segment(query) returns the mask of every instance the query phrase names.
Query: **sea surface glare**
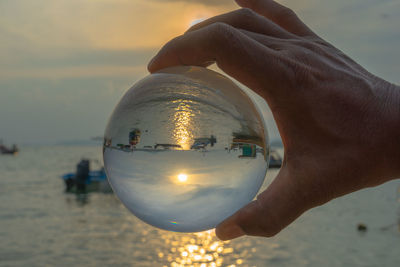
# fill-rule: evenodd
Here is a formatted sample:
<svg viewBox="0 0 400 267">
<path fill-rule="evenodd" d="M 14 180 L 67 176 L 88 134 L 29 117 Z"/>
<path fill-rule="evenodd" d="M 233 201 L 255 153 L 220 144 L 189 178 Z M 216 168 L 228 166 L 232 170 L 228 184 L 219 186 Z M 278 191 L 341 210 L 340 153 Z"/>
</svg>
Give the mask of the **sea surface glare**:
<svg viewBox="0 0 400 267">
<path fill-rule="evenodd" d="M 219 242 L 212 231 L 208 231 L 195 234 L 164 231 L 144 223 L 131 214 L 113 194 L 93 193 L 82 197 L 64 193 L 64 184 L 60 176 L 65 173 L 74 171 L 81 157 L 101 160 L 103 148 L 93 146 L 21 146 L 19 155 L 15 157 L 0 156 L 0 266 L 114 266 L 154 267 L 163 266 L 201 266 L 243 266 L 272 267 L 369 266 L 400 266 L 400 234 L 399 230 L 400 204 L 397 199 L 400 180 L 395 180 L 377 187 L 363 190 L 332 201 L 326 205 L 308 211 L 294 223 L 273 238 L 244 237 L 230 242 Z M 269 170 L 261 190 L 265 189 L 277 174 L 278 170 Z M 368 226 L 368 231 L 364 233 L 357 232 L 357 225 L 360 221 Z M 99 168 L 93 164 L 92 169 Z"/>
<path fill-rule="evenodd" d="M 269 144 L 266 128 L 260 114 L 251 99 L 237 86 L 227 78 L 215 72 L 199 67 L 174 67 L 151 75 L 135 84 L 124 96 L 113 112 L 105 132 L 104 147 L 104 162 L 108 178 L 116 194 L 129 210 L 145 222 L 163 229 L 181 232 L 197 232 L 214 228 L 220 222 L 251 201 L 255 196 L 263 183 L 268 166 Z"/>
</svg>

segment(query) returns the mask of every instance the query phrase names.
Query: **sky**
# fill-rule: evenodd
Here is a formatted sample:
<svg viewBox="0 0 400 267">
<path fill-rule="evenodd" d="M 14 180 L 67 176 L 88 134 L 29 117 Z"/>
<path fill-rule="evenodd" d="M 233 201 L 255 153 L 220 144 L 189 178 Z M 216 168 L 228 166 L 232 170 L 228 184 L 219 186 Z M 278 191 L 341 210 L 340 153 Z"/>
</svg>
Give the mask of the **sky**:
<svg viewBox="0 0 400 267">
<path fill-rule="evenodd" d="M 102 136 L 111 112 L 125 91 L 147 74 L 146 64 L 164 43 L 185 31 L 193 21 L 229 11 L 237 8 L 232 0 L 63 0 L 0 0 L 0 136 L 6 144 L 49 144 L 67 140 L 86 140 L 93 136 Z M 308 25 L 325 39 L 335 45 L 373 73 L 394 83 L 400 84 L 400 54 L 397 49 L 400 45 L 400 15 L 400 0 L 285 0 L 280 2 L 292 8 Z M 265 115 L 273 138 L 279 136 L 271 116 L 266 110 Z M 265 105 L 258 99 L 260 106 Z"/>
</svg>

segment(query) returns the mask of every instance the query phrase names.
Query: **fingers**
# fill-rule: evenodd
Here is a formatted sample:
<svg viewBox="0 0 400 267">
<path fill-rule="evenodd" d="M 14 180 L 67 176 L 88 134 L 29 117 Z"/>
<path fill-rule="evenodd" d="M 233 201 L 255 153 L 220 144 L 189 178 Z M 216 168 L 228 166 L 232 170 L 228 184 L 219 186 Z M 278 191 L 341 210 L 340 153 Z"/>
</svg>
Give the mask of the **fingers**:
<svg viewBox="0 0 400 267">
<path fill-rule="evenodd" d="M 238 30 L 252 39 L 267 47 L 276 51 L 280 51 L 282 50 L 289 49 L 292 43 L 291 39 L 282 39 L 274 37 L 272 37 L 262 34 L 256 33 L 249 31 L 241 29 Z"/>
<path fill-rule="evenodd" d="M 295 36 L 271 21 L 249 9 L 245 8 L 244 9 L 240 9 L 208 19 L 197 24 L 191 27 L 187 32 L 194 31 L 212 24 L 218 22 L 226 23 L 236 28 L 242 29 L 253 32 L 285 39 L 290 38 L 294 38 Z"/>
<path fill-rule="evenodd" d="M 245 235 L 270 237 L 275 235 L 292 222 L 306 210 L 310 208 L 311 196 L 303 194 L 302 191 L 308 188 L 302 188 L 294 181 L 293 177 L 289 177 L 288 169 L 282 169 L 271 185 L 264 192 L 259 195 L 257 199 L 241 209 L 233 215 L 218 225 L 216 229 L 217 236 L 222 240 L 227 240 L 236 238 Z"/>
<path fill-rule="evenodd" d="M 239 6 L 246 8 L 250 8 L 257 13 L 269 19 L 288 31 L 299 36 L 309 36 L 318 37 L 315 33 L 304 24 L 292 10 L 272 0 L 235 0 Z"/>
<path fill-rule="evenodd" d="M 189 32 L 181 36 L 174 39 L 165 45 L 149 64 L 148 68 L 150 72 L 154 72 L 160 69 L 177 65 L 189 65 L 206 66 L 214 62 L 225 72 L 247 86 L 253 89 L 263 97 L 266 97 L 265 92 L 268 83 L 272 83 L 270 88 L 276 88 L 277 75 L 285 76 L 283 63 L 275 51 L 250 38 L 250 37 L 238 30 L 224 23 L 215 23 L 195 31 Z M 267 60 L 258 60 L 263 57 Z"/>
</svg>

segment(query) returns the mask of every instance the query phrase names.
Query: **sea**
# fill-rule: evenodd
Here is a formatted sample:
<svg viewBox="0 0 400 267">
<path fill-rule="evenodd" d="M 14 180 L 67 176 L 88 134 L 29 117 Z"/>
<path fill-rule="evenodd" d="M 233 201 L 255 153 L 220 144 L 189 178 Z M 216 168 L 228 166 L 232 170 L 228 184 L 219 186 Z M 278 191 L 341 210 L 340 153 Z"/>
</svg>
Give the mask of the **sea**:
<svg viewBox="0 0 400 267">
<path fill-rule="evenodd" d="M 93 192 L 86 195 L 77 195 L 64 192 L 64 185 L 61 175 L 74 171 L 81 158 L 92 158 L 92 169 L 100 168 L 102 163 L 102 148 L 98 146 L 21 146 L 19 155 L 13 156 L 0 155 L 0 266 L 189 266 L 386 266 L 400 266 L 400 180 L 395 180 L 374 188 L 365 189 L 334 200 L 327 204 L 310 210 L 276 236 L 271 238 L 253 237 L 243 237 L 225 243 L 217 239 L 213 230 L 197 233 L 178 233 L 161 230 L 146 224 L 130 213 L 112 193 Z M 279 170 L 268 170 L 262 190 L 270 184 Z M 366 225 L 366 231 L 358 231 L 358 224 Z"/>
</svg>

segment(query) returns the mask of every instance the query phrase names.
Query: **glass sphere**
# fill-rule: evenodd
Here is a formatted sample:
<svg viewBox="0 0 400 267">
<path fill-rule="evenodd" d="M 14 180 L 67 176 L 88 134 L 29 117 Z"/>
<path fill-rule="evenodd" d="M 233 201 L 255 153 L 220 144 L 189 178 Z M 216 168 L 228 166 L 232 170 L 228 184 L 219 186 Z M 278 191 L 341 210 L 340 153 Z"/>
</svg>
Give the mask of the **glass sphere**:
<svg viewBox="0 0 400 267">
<path fill-rule="evenodd" d="M 114 110 L 108 123 L 105 133 L 103 153 L 106 172 L 110 183 L 115 193 L 126 207 L 139 218 L 152 225 L 163 229 L 181 232 L 195 232 L 210 229 L 251 201 L 256 195 L 264 180 L 268 166 L 269 152 L 268 136 L 262 117 L 251 99 L 241 89 L 225 76 L 201 67 L 171 67 L 150 75 L 137 83 L 127 91 Z"/>
</svg>

